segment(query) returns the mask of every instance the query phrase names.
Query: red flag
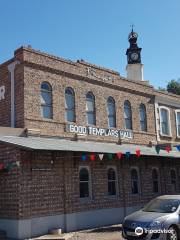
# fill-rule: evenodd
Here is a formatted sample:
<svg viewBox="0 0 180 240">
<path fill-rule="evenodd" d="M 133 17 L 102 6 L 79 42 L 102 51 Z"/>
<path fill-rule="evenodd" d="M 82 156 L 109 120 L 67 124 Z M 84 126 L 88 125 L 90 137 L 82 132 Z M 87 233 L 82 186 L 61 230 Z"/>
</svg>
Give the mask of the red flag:
<svg viewBox="0 0 180 240">
<path fill-rule="evenodd" d="M 90 156 L 90 160 L 93 161 L 95 160 L 95 154 L 91 154 Z"/>
<path fill-rule="evenodd" d="M 120 158 L 121 160 L 122 154 L 122 152 L 120 152 L 116 153 L 116 154 L 119 160 Z"/>
<path fill-rule="evenodd" d="M 141 154 L 141 151 L 138 149 L 136 150 L 136 154 L 139 158 Z"/>
<path fill-rule="evenodd" d="M 4 167 L 4 164 L 2 163 L 0 163 L 0 169 L 1 171 Z"/>
<path fill-rule="evenodd" d="M 165 150 L 169 153 L 171 151 L 171 147 L 170 146 L 166 146 Z"/>
</svg>

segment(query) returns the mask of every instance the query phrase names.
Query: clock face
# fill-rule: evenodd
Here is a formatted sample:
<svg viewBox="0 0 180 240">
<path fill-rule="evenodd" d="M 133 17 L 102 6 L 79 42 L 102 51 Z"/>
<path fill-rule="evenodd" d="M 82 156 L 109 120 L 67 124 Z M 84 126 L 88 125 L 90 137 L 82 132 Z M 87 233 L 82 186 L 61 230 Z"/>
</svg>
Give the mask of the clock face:
<svg viewBox="0 0 180 240">
<path fill-rule="evenodd" d="M 138 55 L 137 53 L 131 53 L 130 57 L 131 57 L 132 60 L 137 60 L 139 56 Z"/>
</svg>

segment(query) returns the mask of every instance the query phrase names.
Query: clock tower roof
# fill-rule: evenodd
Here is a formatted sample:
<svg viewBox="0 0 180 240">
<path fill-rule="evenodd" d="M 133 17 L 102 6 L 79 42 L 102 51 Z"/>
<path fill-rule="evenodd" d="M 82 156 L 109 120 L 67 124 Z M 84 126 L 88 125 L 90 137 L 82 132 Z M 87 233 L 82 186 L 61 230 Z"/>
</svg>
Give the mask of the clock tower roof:
<svg viewBox="0 0 180 240">
<path fill-rule="evenodd" d="M 141 63 L 141 48 L 139 48 L 137 44 L 138 35 L 135 31 L 134 33 L 133 26 L 132 29 L 128 36 L 128 40 L 130 44 L 130 46 L 127 50 L 126 52 L 128 64 L 130 64 Z"/>
<path fill-rule="evenodd" d="M 128 40 L 130 44 L 130 45 L 126 52 L 127 58 L 127 63 L 128 63 L 126 68 L 127 72 L 127 78 L 132 80 L 139 81 L 144 81 L 143 72 L 143 64 L 141 64 L 141 48 L 139 48 L 137 44 L 138 35 L 135 31 L 134 33 L 133 26 L 132 29 L 128 36 Z"/>
</svg>

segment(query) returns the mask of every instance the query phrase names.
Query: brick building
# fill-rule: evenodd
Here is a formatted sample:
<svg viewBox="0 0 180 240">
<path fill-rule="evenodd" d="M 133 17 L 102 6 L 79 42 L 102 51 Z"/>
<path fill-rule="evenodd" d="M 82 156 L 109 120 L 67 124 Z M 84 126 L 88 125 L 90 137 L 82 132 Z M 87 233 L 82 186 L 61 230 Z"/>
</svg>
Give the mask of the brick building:
<svg viewBox="0 0 180 240">
<path fill-rule="evenodd" d="M 22 239 L 47 233 L 51 228 L 61 228 L 66 231 L 111 224 L 121 222 L 125 215 L 141 207 L 148 201 L 158 195 L 180 193 L 180 163 L 178 162 L 180 155 L 178 151 L 180 143 L 180 97 L 156 90 L 143 79 L 143 66 L 141 62 L 141 49 L 137 45 L 137 34 L 132 31 L 129 36 L 130 46 L 126 52 L 128 61 L 127 68 L 127 78 L 122 77 L 118 72 L 91 64 L 82 60 L 75 62 L 46 54 L 28 47 L 22 47 L 16 50 L 12 59 L 0 65 L 0 192 L 0 229 L 7 231 L 8 236 L 18 239 Z"/>
</svg>

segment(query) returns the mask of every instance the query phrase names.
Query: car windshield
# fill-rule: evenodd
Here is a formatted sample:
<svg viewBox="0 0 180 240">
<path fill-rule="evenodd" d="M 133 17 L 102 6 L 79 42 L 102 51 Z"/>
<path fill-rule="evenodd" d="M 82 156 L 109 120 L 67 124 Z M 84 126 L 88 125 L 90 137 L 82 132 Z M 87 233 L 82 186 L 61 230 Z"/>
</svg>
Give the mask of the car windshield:
<svg viewBox="0 0 180 240">
<path fill-rule="evenodd" d="M 147 204 L 143 209 L 143 211 L 148 212 L 152 212 L 167 213 L 171 213 L 175 212 L 180 204 L 180 200 L 176 199 L 163 199 L 158 198 L 154 199 Z"/>
</svg>

